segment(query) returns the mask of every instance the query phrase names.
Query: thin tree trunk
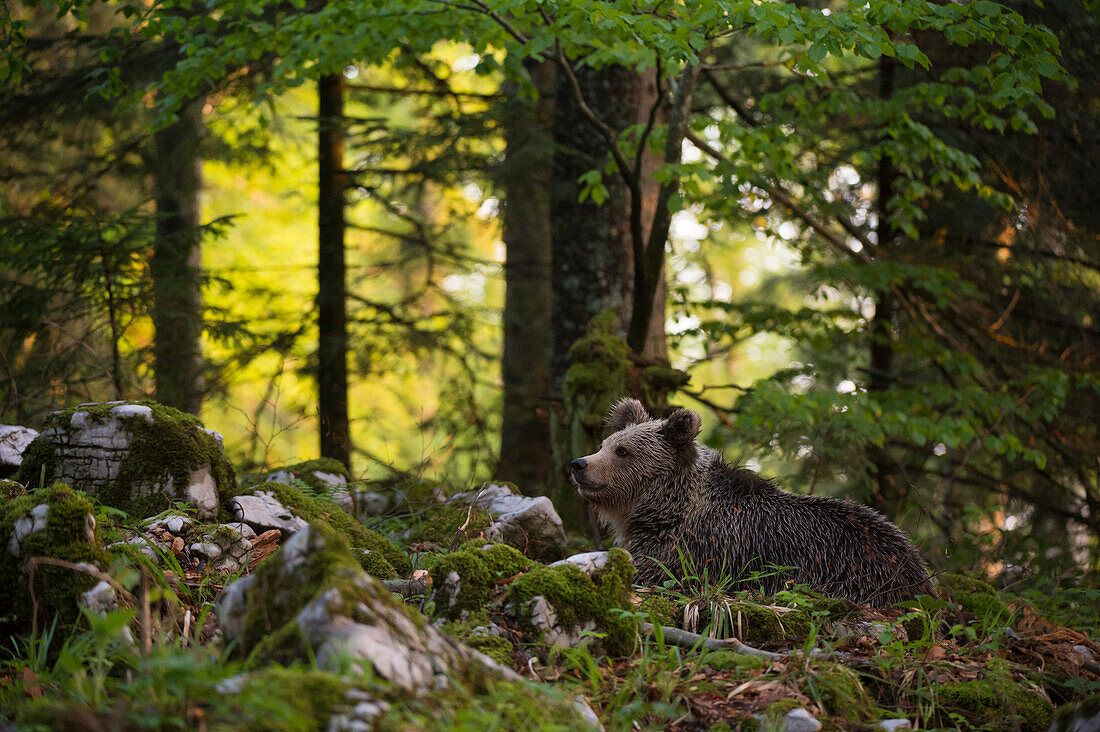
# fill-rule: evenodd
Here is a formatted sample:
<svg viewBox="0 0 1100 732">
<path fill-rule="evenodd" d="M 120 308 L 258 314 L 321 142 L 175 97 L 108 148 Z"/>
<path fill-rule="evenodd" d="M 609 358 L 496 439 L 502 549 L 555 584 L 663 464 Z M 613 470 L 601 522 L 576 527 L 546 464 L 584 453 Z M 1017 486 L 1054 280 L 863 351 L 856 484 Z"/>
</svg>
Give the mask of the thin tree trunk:
<svg viewBox="0 0 1100 732">
<path fill-rule="evenodd" d="M 551 60 L 529 66 L 539 96 L 537 101 L 515 100 L 511 105 L 506 134 L 506 160 L 501 176 L 505 192 L 504 239 L 506 245 L 503 373 L 504 399 L 500 458 L 497 477 L 514 482 L 528 495 L 544 492 L 550 473 L 551 450 L 549 416 L 551 337 L 551 195 L 554 144 L 552 126 L 555 102 L 556 64 Z"/>
<path fill-rule="evenodd" d="M 334 458 L 350 467 L 350 436 L 347 397 L 347 356 L 345 222 L 344 218 L 346 175 L 343 167 L 344 147 L 343 112 L 343 77 L 339 74 L 321 76 L 318 85 L 319 107 L 318 161 L 319 169 L 318 227 L 319 231 L 318 282 L 318 355 L 317 372 L 319 404 L 320 456 Z"/>
<path fill-rule="evenodd" d="M 870 367 L 868 390 L 872 394 L 887 390 L 893 382 L 894 332 L 895 303 L 889 289 L 875 293 L 875 314 L 870 325 L 869 363 Z M 879 509 L 888 516 L 896 515 L 903 494 L 893 462 L 886 449 L 871 445 L 868 449 L 868 457 L 874 473 L 876 497 Z M 890 200 L 894 194 L 896 171 L 890 160 L 884 154 L 878 163 L 877 176 L 878 194 L 876 204 L 877 222 L 876 233 L 877 243 L 882 251 L 889 251 L 897 235 L 890 223 Z M 885 56 L 880 60 L 879 91 L 882 99 L 889 99 L 894 91 L 895 63 Z"/>
<path fill-rule="evenodd" d="M 156 155 L 154 192 L 157 214 L 156 233 L 150 265 L 154 296 L 152 318 L 155 331 L 154 349 L 156 399 L 162 403 L 197 415 L 200 411 L 203 393 L 201 342 L 203 313 L 201 262 L 201 220 L 200 216 L 201 162 L 199 147 L 203 131 L 202 116 L 203 101 L 188 103 L 180 110 L 178 120 L 155 133 L 154 140 Z"/>
</svg>

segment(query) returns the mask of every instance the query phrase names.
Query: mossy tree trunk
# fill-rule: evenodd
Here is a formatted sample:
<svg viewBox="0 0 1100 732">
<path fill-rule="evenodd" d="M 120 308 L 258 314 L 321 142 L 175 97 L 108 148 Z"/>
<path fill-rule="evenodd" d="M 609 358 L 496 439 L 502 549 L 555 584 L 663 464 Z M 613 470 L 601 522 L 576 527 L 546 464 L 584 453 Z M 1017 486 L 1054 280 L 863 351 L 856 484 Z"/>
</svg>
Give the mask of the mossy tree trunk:
<svg viewBox="0 0 1100 732">
<path fill-rule="evenodd" d="M 152 316 L 155 332 L 154 350 L 156 399 L 162 403 L 198 415 L 202 403 L 203 387 L 201 344 L 203 317 L 201 258 L 202 233 L 200 211 L 201 173 L 202 99 L 184 105 L 176 121 L 160 130 L 153 136 L 156 158 L 154 188 L 157 219 L 153 254 L 149 262 L 154 296 Z"/>
<path fill-rule="evenodd" d="M 556 65 L 550 60 L 527 66 L 538 94 L 538 100 L 514 100 L 506 111 L 506 161 L 500 177 L 505 190 L 504 239 L 506 245 L 503 373 L 504 397 L 500 459 L 497 471 L 498 477 L 515 483 L 528 495 L 544 491 L 550 472 L 551 449 L 549 416 L 551 341 L 551 193 L 554 143 L 552 126 L 555 98 Z"/>
<path fill-rule="evenodd" d="M 581 188 L 577 178 L 593 169 L 602 169 L 609 155 L 609 145 L 584 114 L 571 80 L 559 77 L 554 120 L 555 151 L 551 217 L 553 241 L 553 334 L 552 379 L 557 392 L 570 365 L 568 351 L 573 343 L 584 335 L 591 319 L 609 309 L 618 312 L 617 329 L 625 335 L 630 325 L 635 292 L 635 261 L 634 230 L 640 221 L 642 237 L 648 237 L 660 189 L 652 175 L 659 162 L 646 153 L 641 160 L 638 188 L 633 192 L 619 176 L 604 176 L 609 198 L 599 206 L 591 198 L 578 202 Z M 653 109 L 659 121 L 657 78 L 654 72 L 637 73 L 629 69 L 611 67 L 599 70 L 584 68 L 574 70 L 578 89 L 590 110 L 609 128 L 618 131 L 636 124 L 646 124 Z M 662 271 L 655 275 L 659 293 L 654 299 L 641 353 L 652 358 L 664 358 L 667 352 L 664 328 L 665 297 Z"/>
<path fill-rule="evenodd" d="M 319 242 L 318 275 L 318 351 L 317 356 L 318 406 L 321 456 L 336 459 L 349 467 L 351 448 L 347 396 L 347 318 L 346 314 L 345 207 L 346 173 L 343 167 L 344 147 L 343 112 L 344 92 L 342 74 L 329 74 L 321 77 L 318 83 L 319 108 L 318 157 L 319 183 L 318 216 Z"/>
<path fill-rule="evenodd" d="M 637 270 L 646 241 L 653 235 L 662 190 L 653 175 L 661 163 L 643 144 L 638 158 L 626 159 L 627 175 L 603 175 L 608 197 L 601 206 L 590 198 L 580 202 L 581 185 L 577 180 L 589 170 L 602 169 L 612 152 L 610 137 L 617 138 L 621 131 L 636 124 L 648 129 L 667 121 L 668 115 L 655 71 L 639 72 L 614 66 L 598 70 L 585 67 L 559 72 L 554 122 L 555 151 L 551 217 L 553 242 L 553 309 L 551 374 L 554 395 L 567 402 L 572 398 L 562 386 L 573 363 L 569 349 L 585 335 L 593 318 L 610 311 L 615 312 L 614 333 L 624 338 L 633 330 L 643 334 L 633 351 L 654 362 L 667 359 L 667 345 L 664 327 L 666 290 L 663 275 L 663 256 L 667 225 L 660 234 L 662 259 L 644 278 Z M 569 425 L 578 405 L 565 403 L 554 440 L 555 458 L 551 479 L 551 495 L 568 531 L 584 531 L 591 525 L 591 516 L 569 482 L 567 472 L 574 428 Z M 649 302 L 649 318 L 638 319 L 635 299 L 644 280 L 655 290 L 642 298 Z"/>
</svg>

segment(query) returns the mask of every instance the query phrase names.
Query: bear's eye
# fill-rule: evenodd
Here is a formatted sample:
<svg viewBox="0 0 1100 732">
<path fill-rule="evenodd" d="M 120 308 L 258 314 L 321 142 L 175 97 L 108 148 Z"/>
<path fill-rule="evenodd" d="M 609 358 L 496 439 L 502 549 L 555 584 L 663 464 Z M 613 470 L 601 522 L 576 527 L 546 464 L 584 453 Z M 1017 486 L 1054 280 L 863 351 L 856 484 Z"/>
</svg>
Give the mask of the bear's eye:
<svg viewBox="0 0 1100 732">
<path fill-rule="evenodd" d="M 627 449 L 622 446 L 618 446 L 615 451 L 615 454 L 620 457 L 626 457 L 629 453 Z"/>
</svg>

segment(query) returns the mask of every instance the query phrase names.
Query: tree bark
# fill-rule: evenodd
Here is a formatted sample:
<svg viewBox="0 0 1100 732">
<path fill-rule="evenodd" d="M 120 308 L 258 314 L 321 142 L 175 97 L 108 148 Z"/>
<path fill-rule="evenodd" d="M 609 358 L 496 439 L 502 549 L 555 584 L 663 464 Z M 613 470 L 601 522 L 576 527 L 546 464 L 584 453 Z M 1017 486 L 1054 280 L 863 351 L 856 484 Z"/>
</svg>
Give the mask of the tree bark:
<svg viewBox="0 0 1100 732">
<path fill-rule="evenodd" d="M 318 211 L 319 254 L 318 259 L 318 352 L 317 356 L 318 406 L 321 456 L 335 458 L 350 468 L 351 447 L 347 398 L 347 322 L 346 317 L 345 206 L 346 174 L 343 167 L 344 147 L 343 112 L 343 77 L 339 74 L 323 75 L 318 82 L 319 107 L 318 156 L 319 186 Z"/>
<path fill-rule="evenodd" d="M 154 194 L 157 214 L 155 240 L 150 265 L 154 296 L 152 317 L 155 333 L 154 346 L 156 399 L 161 403 L 196 415 L 200 411 L 203 393 L 201 340 L 203 317 L 201 258 L 201 230 L 200 196 L 202 183 L 199 147 L 203 133 L 202 114 L 203 101 L 199 100 L 185 105 L 179 112 L 178 120 L 155 133 L 154 144 L 156 155 Z"/>
<path fill-rule="evenodd" d="M 869 366 L 870 374 L 868 389 L 870 393 L 883 392 L 889 388 L 893 380 L 895 302 L 888 288 L 875 293 L 875 313 L 870 325 Z M 868 458 L 874 474 L 877 507 L 887 516 L 895 516 L 904 491 L 898 484 L 898 475 L 887 449 L 871 445 L 868 449 Z M 877 224 L 876 229 L 877 243 L 881 251 L 890 251 L 898 233 L 890 223 L 890 200 L 894 194 L 896 171 L 885 153 L 879 161 L 876 175 L 878 191 L 876 203 Z M 879 76 L 879 92 L 882 99 L 889 99 L 894 91 L 896 68 L 893 60 L 884 56 L 880 61 Z"/>
<path fill-rule="evenodd" d="M 631 219 L 632 193 L 617 174 L 603 176 L 610 196 L 601 207 L 590 199 L 579 203 L 579 177 L 589 170 L 602 167 L 608 156 L 609 145 L 584 116 L 569 84 L 560 80 L 554 118 L 555 143 L 552 228 L 553 236 L 553 317 L 552 384 L 557 394 L 570 363 L 567 350 L 584 333 L 591 318 L 612 308 L 618 312 L 619 331 L 625 336 L 630 322 L 635 292 L 635 248 Z M 644 123 L 657 99 L 656 73 L 611 67 L 599 70 L 580 68 L 575 71 L 582 92 L 593 112 L 615 130 Z M 663 269 L 657 273 L 659 291 L 653 299 L 651 319 L 647 325 L 642 354 L 658 359 L 667 355 L 664 327 L 664 304 Z M 647 153 L 641 169 L 639 201 L 643 238 L 651 235 L 647 223 L 653 220 L 660 188 L 652 176 L 659 162 Z"/>
<path fill-rule="evenodd" d="M 503 225 L 506 246 L 503 373 L 504 399 L 500 457 L 497 472 L 499 478 L 516 483 L 525 494 L 539 494 L 545 490 L 550 473 L 551 457 L 549 414 L 551 342 L 551 188 L 553 180 L 553 122 L 557 68 L 553 60 L 529 64 L 529 71 L 538 93 L 537 101 L 513 100 L 507 113 L 506 160 L 500 175 L 505 194 Z"/>
</svg>

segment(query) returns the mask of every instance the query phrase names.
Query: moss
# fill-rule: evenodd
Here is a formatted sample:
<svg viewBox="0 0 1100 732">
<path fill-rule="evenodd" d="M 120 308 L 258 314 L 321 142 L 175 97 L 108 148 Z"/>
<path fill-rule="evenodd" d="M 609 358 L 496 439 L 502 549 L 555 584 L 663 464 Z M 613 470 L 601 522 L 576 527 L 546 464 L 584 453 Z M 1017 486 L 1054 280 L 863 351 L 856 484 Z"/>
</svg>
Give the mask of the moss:
<svg viewBox="0 0 1100 732">
<path fill-rule="evenodd" d="M 657 592 L 643 594 L 637 606 L 637 610 L 644 613 L 648 613 L 653 623 L 661 625 L 676 626 L 680 624 L 683 614 L 682 607 L 668 596 Z"/>
<path fill-rule="evenodd" d="M 449 547 L 457 534 L 460 546 L 473 542 L 484 544 L 483 533 L 493 521 L 489 512 L 475 508 L 471 513 L 468 506 L 442 504 L 430 506 L 416 513 L 406 524 L 408 531 L 404 540 L 410 543 L 423 543 Z M 460 536 L 458 531 L 466 522 L 468 517 L 470 521 Z"/>
<path fill-rule="evenodd" d="M 294 583 L 286 582 L 281 561 L 271 560 L 260 563 L 254 573 L 253 587 L 249 592 L 240 639 L 239 653 L 247 654 L 252 666 L 266 659 L 287 662 L 309 656 L 304 641 L 297 632 L 296 616 L 303 607 L 328 588 L 338 587 L 347 601 L 352 601 L 361 591 L 352 581 L 359 567 L 346 541 L 329 526 L 314 522 L 311 527 L 321 538 L 305 563 L 295 570 Z"/>
<path fill-rule="evenodd" d="M 610 552 L 610 561 L 606 567 L 589 577 L 575 565 L 567 564 L 554 567 L 538 566 L 509 585 L 506 602 L 521 608 L 538 596 L 544 597 L 553 607 L 562 627 L 578 627 L 589 621 L 594 621 L 598 632 L 604 633 L 603 645 L 609 655 L 625 655 L 631 651 L 634 643 L 636 620 L 627 618 L 615 610 L 633 610 L 631 597 L 634 568 L 628 554 L 621 549 L 613 548 Z M 537 629 L 527 627 L 527 631 L 537 635 Z"/>
<path fill-rule="evenodd" d="M 88 518 L 94 515 L 92 504 L 62 482 L 49 486 L 0 504 L 0 581 L 5 589 L 0 595 L 0 628 L 9 629 L 25 628 L 31 625 L 31 603 L 24 563 L 28 557 L 43 556 L 76 563 L 85 562 L 102 567 L 106 565 L 107 555 L 90 534 L 93 530 Z M 35 598 L 38 604 L 39 627 L 50 622 L 56 613 L 62 626 L 71 624 L 78 615 L 77 599 L 99 581 L 86 573 L 54 566 L 40 565 L 35 568 Z M 30 513 L 40 503 L 48 506 L 45 529 L 25 536 L 20 544 L 20 558 L 13 557 L 7 549 L 16 522 Z"/>
<path fill-rule="evenodd" d="M 1002 729 L 1019 729 L 1025 732 L 1043 732 L 1048 729 L 1053 715 L 1053 705 L 1038 693 L 1028 690 L 1014 681 L 1005 662 L 995 659 L 990 664 L 986 675 L 983 679 L 950 684 L 933 684 L 933 691 L 939 706 L 947 712 L 960 712 L 976 721 Z"/>
<path fill-rule="evenodd" d="M 484 547 L 471 546 L 456 552 L 441 556 L 432 563 L 429 569 L 432 580 L 436 616 L 455 619 L 464 612 L 471 612 L 484 608 L 490 601 L 495 581 L 511 577 L 528 570 L 533 562 L 515 548 L 502 544 L 492 544 Z M 450 594 L 445 581 L 452 571 L 460 578 L 457 595 Z"/>
<path fill-rule="evenodd" d="M 806 693 L 813 698 L 820 700 L 821 706 L 829 714 L 841 717 L 851 722 L 865 722 L 877 718 L 877 708 L 855 672 L 851 669 L 838 664 L 820 664 L 816 665 L 812 673 L 806 676 L 805 681 Z"/>
<path fill-rule="evenodd" d="M 347 678 L 337 674 L 313 669 L 299 668 L 289 669 L 272 667 L 250 673 L 239 696 L 251 706 L 257 706 L 255 702 L 265 699 L 272 699 L 273 703 L 267 706 L 271 713 L 271 718 L 260 717 L 248 720 L 247 728 L 251 730 L 324 729 L 329 726 L 328 721 L 339 708 L 349 706 L 346 695 L 352 684 Z"/>
<path fill-rule="evenodd" d="M 16 481 L 4 479 L 0 479 L 0 501 L 10 500 L 24 494 L 26 491 L 23 485 Z"/>
<path fill-rule="evenodd" d="M 279 501 L 296 515 L 307 521 L 324 523 L 341 535 L 351 547 L 362 550 L 369 550 L 370 554 L 360 553 L 359 560 L 362 567 L 373 575 L 384 579 L 408 575 L 412 570 L 410 558 L 387 538 L 367 528 L 340 507 L 329 501 L 307 495 L 298 488 L 284 484 L 268 482 L 247 488 L 242 493 L 249 495 L 262 491 L 268 491 L 274 494 Z"/>
<path fill-rule="evenodd" d="M 1011 611 L 1005 604 L 995 589 L 987 582 L 959 574 L 945 573 L 938 576 L 940 590 L 951 598 L 966 612 L 983 621 L 994 622 L 1005 620 L 1011 615 Z"/>
<path fill-rule="evenodd" d="M 732 614 L 731 626 L 735 634 L 739 635 L 740 640 L 747 643 L 757 643 L 782 641 L 788 638 L 807 636 L 810 630 L 811 614 L 807 610 L 799 608 L 790 612 L 782 613 L 767 607 L 752 603 L 743 602 L 732 604 L 730 610 Z"/>
<path fill-rule="evenodd" d="M 514 664 L 515 656 L 515 647 L 507 638 L 491 634 L 488 630 L 489 622 L 487 613 L 483 612 L 464 620 L 444 623 L 440 628 L 443 632 L 467 646 L 484 654 L 506 667 L 510 667 Z"/>
<path fill-rule="evenodd" d="M 571 699 L 559 690 L 546 685 L 512 681 L 491 680 L 477 688 L 453 682 L 447 689 L 423 695 L 393 706 L 375 721 L 374 729 L 384 732 L 406 732 L 410 730 L 532 730 L 585 730 L 593 728 L 581 715 Z"/>
<path fill-rule="evenodd" d="M 706 665 L 716 670 L 723 671 L 735 671 L 739 675 L 750 671 L 766 669 L 770 664 L 768 660 L 759 657 L 726 650 L 709 653 L 705 659 Z"/>
<path fill-rule="evenodd" d="M 96 404 L 70 408 L 50 415 L 46 427 L 68 430 L 73 413 L 86 413 L 92 421 L 100 422 L 118 418 L 130 431 L 130 449 L 120 466 L 118 480 L 96 492 L 96 498 L 104 504 L 120 509 L 137 518 L 154 515 L 168 508 L 178 497 L 164 490 L 152 493 L 137 488 L 166 483 L 169 476 L 175 486 L 187 486 L 191 472 L 208 464 L 214 479 L 221 509 L 220 518 L 228 518 L 223 504 L 236 488 L 235 474 L 214 437 L 202 429 L 202 424 L 196 417 L 152 401 L 127 402 L 148 407 L 153 411 L 153 423 L 140 416 L 119 418 L 111 412 L 118 404 Z M 58 457 L 55 446 L 40 435 L 24 451 L 22 464 L 16 477 L 20 482 L 37 484 L 42 474 L 49 480 L 55 473 Z"/>
</svg>

